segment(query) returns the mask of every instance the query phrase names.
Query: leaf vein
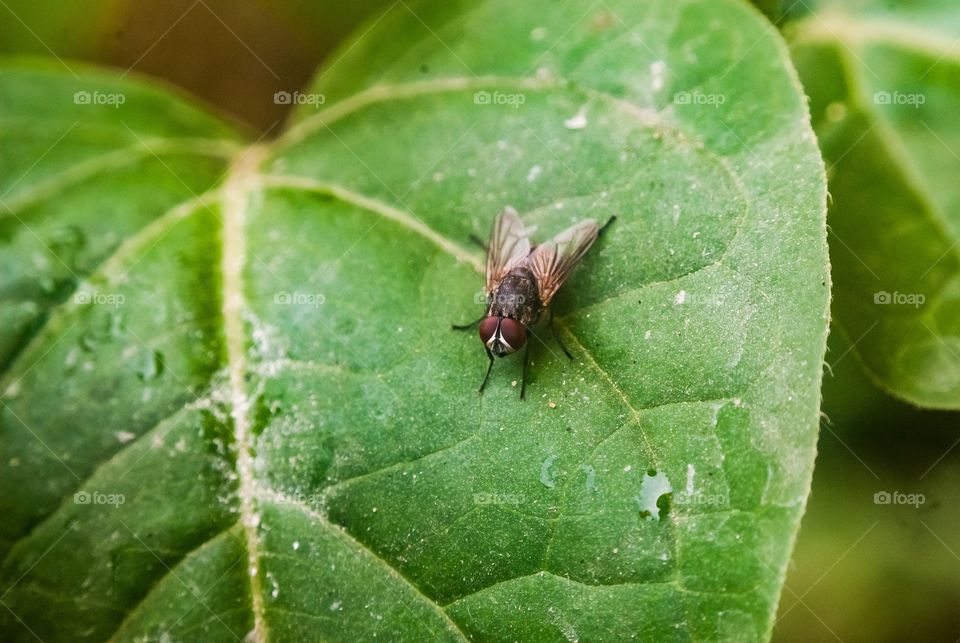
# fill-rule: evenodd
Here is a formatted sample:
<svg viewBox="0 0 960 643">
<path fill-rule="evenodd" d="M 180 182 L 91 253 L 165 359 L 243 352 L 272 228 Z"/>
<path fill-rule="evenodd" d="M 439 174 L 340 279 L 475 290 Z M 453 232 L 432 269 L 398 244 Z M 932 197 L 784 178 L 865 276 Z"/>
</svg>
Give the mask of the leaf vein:
<svg viewBox="0 0 960 643">
<path fill-rule="evenodd" d="M 325 516 L 299 501 L 271 489 L 266 489 L 269 495 L 263 499 L 272 501 L 276 504 L 294 508 L 323 526 L 348 547 L 361 554 L 369 557 L 376 564 L 384 569 L 388 575 L 408 587 L 425 601 L 441 618 L 450 631 L 466 641 L 468 638 L 437 602 L 426 594 L 409 579 L 371 548 L 355 538 L 342 526 L 332 522 Z"/>
<path fill-rule="evenodd" d="M 236 145 L 214 139 L 165 139 L 158 142 L 147 142 L 130 146 L 84 160 L 69 167 L 20 191 L 9 198 L 0 197 L 0 203 L 4 203 L 6 211 L 0 213 L 0 217 L 15 216 L 24 209 L 31 207 L 57 194 L 64 189 L 94 178 L 106 172 L 127 167 L 131 162 L 157 155 L 182 153 L 199 156 L 226 157 L 236 152 Z"/>
</svg>

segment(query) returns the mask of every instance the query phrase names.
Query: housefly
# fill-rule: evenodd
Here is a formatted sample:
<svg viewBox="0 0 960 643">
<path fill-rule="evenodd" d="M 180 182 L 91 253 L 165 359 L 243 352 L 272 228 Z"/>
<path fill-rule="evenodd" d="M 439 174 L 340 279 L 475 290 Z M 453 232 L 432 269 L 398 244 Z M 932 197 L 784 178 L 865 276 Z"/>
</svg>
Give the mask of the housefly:
<svg viewBox="0 0 960 643">
<path fill-rule="evenodd" d="M 524 398 L 526 374 L 529 347 L 527 339 L 543 313 L 549 311 L 549 306 L 558 290 L 601 233 L 616 217 L 611 217 L 601 228 L 594 219 L 584 220 L 561 232 L 551 239 L 541 244 L 531 244 L 528 234 L 534 230 L 524 227 L 516 210 L 508 206 L 495 219 L 487 248 L 485 294 L 486 314 L 473 323 L 453 326 L 456 330 L 465 330 L 477 327 L 489 361 L 486 373 L 478 392 L 482 394 L 491 373 L 495 356 L 503 357 L 524 348 L 524 358 L 520 397 Z M 554 336 L 568 358 L 573 358 L 554 333 Z M 552 313 L 549 325 L 552 331 Z"/>
</svg>

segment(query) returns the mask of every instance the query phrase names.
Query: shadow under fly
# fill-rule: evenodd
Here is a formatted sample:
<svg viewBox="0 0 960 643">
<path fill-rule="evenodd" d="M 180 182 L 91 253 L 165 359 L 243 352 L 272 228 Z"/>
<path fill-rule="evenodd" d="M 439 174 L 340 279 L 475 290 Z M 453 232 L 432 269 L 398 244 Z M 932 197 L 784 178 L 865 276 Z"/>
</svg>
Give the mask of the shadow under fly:
<svg viewBox="0 0 960 643">
<path fill-rule="evenodd" d="M 528 234 L 532 231 L 524 227 L 516 210 L 508 206 L 495 218 L 487 248 L 485 292 L 487 309 L 485 315 L 472 323 L 451 326 L 456 330 L 470 330 L 477 327 L 489 361 L 486 372 L 478 392 L 482 394 L 492 371 L 494 356 L 503 357 L 524 348 L 520 396 L 524 400 L 529 351 L 528 336 L 535 336 L 532 329 L 545 312 L 549 314 L 548 329 L 569 359 L 573 358 L 554 331 L 549 306 L 556 293 L 598 237 L 616 219 L 613 215 L 601 228 L 593 218 L 582 221 L 540 244 L 531 244 Z M 484 245 L 477 237 L 471 237 L 475 242 Z"/>
</svg>

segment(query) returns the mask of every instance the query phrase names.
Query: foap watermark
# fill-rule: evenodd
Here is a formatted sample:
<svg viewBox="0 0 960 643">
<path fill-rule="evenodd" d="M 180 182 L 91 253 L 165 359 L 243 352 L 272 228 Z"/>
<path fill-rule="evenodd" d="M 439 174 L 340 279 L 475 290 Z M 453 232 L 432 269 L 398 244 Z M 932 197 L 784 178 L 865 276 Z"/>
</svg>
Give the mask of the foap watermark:
<svg viewBox="0 0 960 643">
<path fill-rule="evenodd" d="M 882 490 L 876 492 L 873 497 L 874 504 L 879 505 L 909 505 L 918 508 L 926 502 L 925 495 L 921 493 L 905 493 L 897 491 L 888 491 Z"/>
<path fill-rule="evenodd" d="M 674 493 L 673 500 L 674 505 L 697 506 L 724 507 L 729 505 L 729 496 L 721 493 L 706 493 L 699 491 L 694 492 L 682 491 Z"/>
<path fill-rule="evenodd" d="M 321 293 L 307 293 L 295 291 L 293 292 L 282 291 L 274 294 L 274 304 L 281 305 L 290 305 L 319 307 L 325 303 L 325 296 Z"/>
<path fill-rule="evenodd" d="M 473 500 L 476 505 L 511 505 L 515 506 L 520 504 L 521 500 L 519 496 L 515 494 L 511 494 L 492 492 L 479 492 L 473 494 Z"/>
<path fill-rule="evenodd" d="M 125 94 L 119 92 L 111 93 L 96 91 L 91 92 L 82 90 L 75 92 L 73 99 L 74 104 L 81 105 L 110 105 L 117 108 L 126 102 L 126 98 Z"/>
<path fill-rule="evenodd" d="M 879 105 L 905 105 L 917 108 L 926 103 L 926 96 L 922 93 L 904 93 L 897 91 L 890 92 L 888 91 L 876 91 L 873 96 L 873 103 Z"/>
<path fill-rule="evenodd" d="M 474 93 L 473 98 L 474 104 L 479 105 L 503 105 L 518 108 L 525 103 L 526 98 L 524 93 L 506 93 L 498 91 L 490 92 L 481 90 Z"/>
<path fill-rule="evenodd" d="M 524 294 L 513 293 L 509 294 L 505 293 L 493 293 L 489 294 L 484 291 L 479 291 L 475 294 L 474 303 L 488 305 L 493 304 L 497 304 L 501 306 L 518 306 L 524 304 L 526 300 Z"/>
<path fill-rule="evenodd" d="M 79 491 L 74 494 L 74 504 L 81 505 L 110 505 L 117 507 L 125 503 L 125 498 L 124 494 L 103 493 L 96 491 Z"/>
<path fill-rule="evenodd" d="M 87 291 L 84 290 L 76 292 L 73 296 L 73 300 L 76 305 L 99 305 L 112 306 L 116 308 L 125 303 L 125 295 L 117 293 L 104 293 L 96 291 Z"/>
<path fill-rule="evenodd" d="M 891 293 L 886 291 L 879 291 L 874 293 L 874 304 L 881 305 L 910 305 L 918 308 L 925 303 L 925 295 L 918 293 L 902 293 L 895 291 Z"/>
<path fill-rule="evenodd" d="M 309 93 L 297 91 L 289 92 L 280 90 L 275 93 L 273 99 L 274 103 L 280 105 L 310 105 L 315 107 L 319 107 L 325 103 L 325 95 L 320 93 Z"/>
<path fill-rule="evenodd" d="M 690 105 L 718 107 L 726 102 L 726 95 L 721 93 L 706 93 L 698 91 L 691 92 L 685 91 L 674 93 L 673 102 L 679 105 Z"/>
</svg>

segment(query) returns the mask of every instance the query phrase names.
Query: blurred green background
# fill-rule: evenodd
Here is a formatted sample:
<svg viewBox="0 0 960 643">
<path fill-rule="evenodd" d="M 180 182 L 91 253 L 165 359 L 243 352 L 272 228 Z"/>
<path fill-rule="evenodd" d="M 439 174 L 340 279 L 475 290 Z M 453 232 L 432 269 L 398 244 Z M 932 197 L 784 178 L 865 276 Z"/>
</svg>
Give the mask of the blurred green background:
<svg viewBox="0 0 960 643">
<path fill-rule="evenodd" d="M 960 493 L 960 433 L 955 413 L 918 410 L 883 393 L 868 380 L 847 337 L 833 331 L 829 344 L 824 383 L 820 446 L 812 494 L 783 593 L 774 641 L 960 641 Z M 300 89 L 350 31 L 395 3 L 378 0 L 333 3 L 290 0 L 237 2 L 224 0 L 63 0 L 54 7 L 26 0 L 4 0 L 0 2 L 0 53 L 63 57 L 67 65 L 82 60 L 163 79 L 204 100 L 267 136 L 277 131 L 290 106 L 273 103 L 274 92 Z M 808 3 L 767 0 L 756 3 L 778 24 L 811 11 Z M 875 493 L 923 494 L 922 505 L 876 504 Z M 922 10 L 941 3 L 919 2 Z"/>
<path fill-rule="evenodd" d="M 71 59 L 87 61 L 166 80 L 264 132 L 280 125 L 290 106 L 272 102 L 275 91 L 293 91 L 304 86 L 320 64 L 337 44 L 368 16 L 391 5 L 383 0 L 351 0 L 347 2 L 321 2 L 298 0 L 62 0 L 54 4 L 24 0 L 3 0 L 0 4 L 0 54 L 25 54 L 62 57 L 68 66 Z"/>
</svg>

